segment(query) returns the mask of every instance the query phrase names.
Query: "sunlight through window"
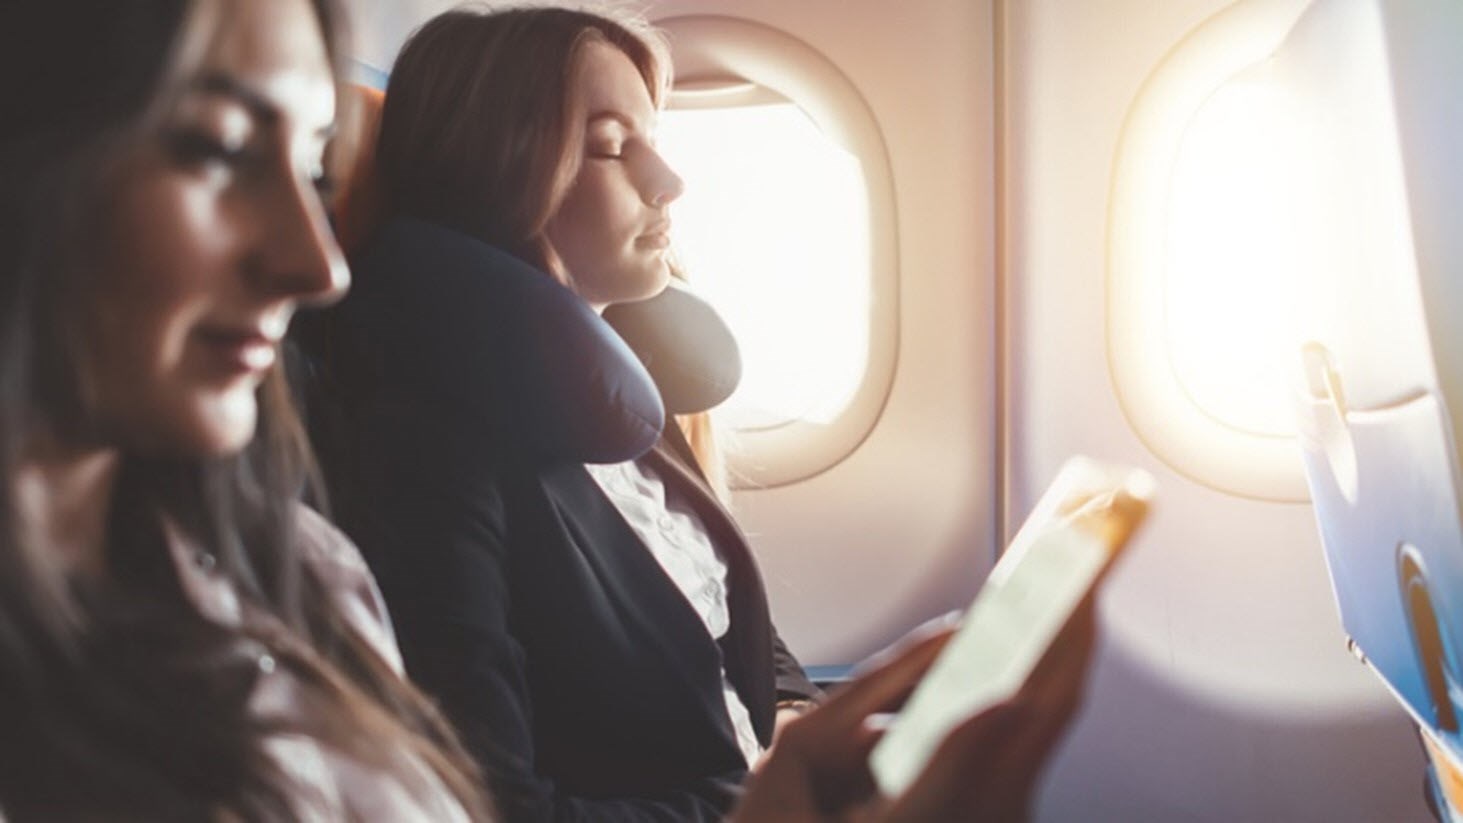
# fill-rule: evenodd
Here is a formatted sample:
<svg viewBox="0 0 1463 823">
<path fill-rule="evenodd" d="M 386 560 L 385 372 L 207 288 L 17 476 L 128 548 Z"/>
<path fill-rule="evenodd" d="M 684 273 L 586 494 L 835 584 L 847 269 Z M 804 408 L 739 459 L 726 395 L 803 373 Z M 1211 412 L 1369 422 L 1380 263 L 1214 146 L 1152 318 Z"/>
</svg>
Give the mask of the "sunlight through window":
<svg viewBox="0 0 1463 823">
<path fill-rule="evenodd" d="M 1314 92 L 1297 71 L 1271 60 L 1253 67 L 1221 86 L 1193 117 L 1176 156 L 1170 192 L 1166 250 L 1166 316 L 1170 362 L 1179 381 L 1196 405 L 1227 426 L 1255 435 L 1286 436 L 1295 434 L 1292 394 L 1298 353 L 1304 341 L 1323 340 L 1344 358 L 1353 377 L 1386 374 L 1397 362 L 1396 352 L 1372 342 L 1398 339 L 1382 318 L 1413 314 L 1411 290 L 1390 287 L 1391 279 L 1412 271 L 1414 257 L 1402 169 L 1386 76 L 1374 69 L 1382 60 L 1362 60 L 1360 53 L 1345 69 L 1326 68 L 1328 80 L 1345 93 Z M 1385 391 L 1367 401 L 1389 399 Z"/>
<path fill-rule="evenodd" d="M 671 109 L 663 114 L 657 136 L 662 154 L 686 181 L 686 194 L 672 207 L 675 249 L 695 289 L 721 312 L 740 343 L 744 368 L 743 383 L 718 413 L 727 424 L 738 429 L 765 429 L 795 421 L 828 424 L 846 409 L 861 383 L 868 363 L 871 276 L 868 193 L 859 160 L 828 138 L 802 110 L 788 101 L 718 108 Z"/>
<path fill-rule="evenodd" d="M 1296 186 L 1285 184 L 1298 169 L 1282 122 L 1283 104 L 1263 66 L 1225 83 L 1194 116 L 1176 157 L 1169 200 L 1167 258 L 1168 283 L 1166 312 L 1170 359 L 1177 377 L 1196 405 L 1227 425 L 1257 435 L 1286 435 L 1295 431 L 1288 386 L 1297 349 L 1294 321 L 1296 275 L 1305 261 L 1298 259 L 1296 240 L 1305 211 L 1295 199 Z"/>
<path fill-rule="evenodd" d="M 1296 453 L 1298 383 L 1305 346 L 1323 344 L 1343 379 L 1348 410 L 1375 410 L 1410 398 L 1431 379 L 1427 340 L 1425 324 L 1395 319 L 1423 317 L 1401 129 L 1380 8 L 1367 3 L 1324 6 L 1296 0 L 1274 5 L 1238 4 L 1199 27 L 1149 76 L 1126 121 L 1114 173 L 1109 240 L 1109 359 L 1124 411 L 1145 443 L 1172 466 L 1196 480 L 1233 493 L 1276 500 L 1306 500 L 1308 492 Z"/>
</svg>

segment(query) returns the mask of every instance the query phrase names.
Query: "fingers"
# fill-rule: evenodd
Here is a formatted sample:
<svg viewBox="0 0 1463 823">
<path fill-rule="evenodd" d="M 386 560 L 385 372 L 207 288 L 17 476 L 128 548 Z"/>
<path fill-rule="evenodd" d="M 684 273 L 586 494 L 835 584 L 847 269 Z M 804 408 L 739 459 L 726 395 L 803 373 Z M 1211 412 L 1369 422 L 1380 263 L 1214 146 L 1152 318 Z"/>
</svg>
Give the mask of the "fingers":
<svg viewBox="0 0 1463 823">
<path fill-rule="evenodd" d="M 1080 703 L 1096 637 L 1095 599 L 1089 595 L 1015 697 L 962 723 L 946 737 L 923 772 L 903 795 L 887 806 L 877 799 L 867 767 L 867 756 L 879 734 L 865 724 L 870 715 L 896 708 L 930 668 L 954 632 L 954 620 L 941 619 L 916 630 L 897 646 L 866 661 L 860 676 L 834 691 L 820 708 L 785 725 L 776 745 L 753 777 L 735 818 L 741 820 L 822 819 L 850 812 L 874 814 L 881 820 L 1024 820 L 1038 776 Z"/>
<path fill-rule="evenodd" d="M 786 803 L 809 802 L 821 812 L 857 807 L 876 795 L 867 764 L 868 755 L 879 734 L 864 722 L 871 714 L 895 707 L 922 677 L 949 638 L 952 628 L 933 630 L 892 652 L 860 676 L 836 690 L 820 708 L 785 724 L 776 745 L 760 765 L 756 778 L 749 786 L 745 807 L 761 814 L 776 806 L 764 805 L 769 797 L 777 795 Z M 794 796 L 797 789 L 807 793 L 801 798 Z M 744 819 L 755 819 L 749 812 Z"/>
<path fill-rule="evenodd" d="M 855 679 L 836 689 L 819 709 L 800 720 L 815 720 L 820 723 L 861 723 L 868 715 L 894 708 L 909 692 L 933 663 L 955 630 L 947 624 L 928 629 L 922 627 L 908 636 L 909 644 L 902 643 L 890 650 L 870 658 Z M 803 723 L 789 724 L 789 730 Z"/>
<path fill-rule="evenodd" d="M 1096 642 L 1095 596 L 1089 594 L 1021 688 L 1010 700 L 991 708 L 956 727 L 941 744 L 920 776 L 889 808 L 889 820 L 929 820 L 1018 821 L 1028 818 L 1030 802 L 1044 767 L 1059 744 L 1081 703 Z"/>
<path fill-rule="evenodd" d="M 819 805 L 813 796 L 813 781 L 807 770 L 807 762 L 779 751 L 769 752 L 749 779 L 743 796 L 728 818 L 729 823 L 754 823 L 754 821 L 815 820 Z"/>
<path fill-rule="evenodd" d="M 959 626 L 963 618 L 963 611 L 951 611 L 925 621 L 917 626 L 891 645 L 868 656 L 854 668 L 853 675 L 856 678 L 890 662 L 912 647 L 933 637 L 948 634 Z"/>
<path fill-rule="evenodd" d="M 1053 712 L 1071 714 L 1080 703 L 1097 642 L 1097 624 L 1094 593 L 1089 593 L 1034 669 L 1014 698 L 1049 713 Z"/>
<path fill-rule="evenodd" d="M 998 704 L 955 727 L 940 744 L 926 767 L 904 793 L 890 804 L 887 815 L 889 821 L 954 820 L 982 820 L 986 811 L 996 805 L 1007 805 L 1004 798 L 993 797 L 993 792 L 1004 791 L 1002 786 L 992 786 L 992 778 L 1012 741 L 1019 738 L 1028 719 L 1026 708 L 1016 704 Z"/>
<path fill-rule="evenodd" d="M 887 821 L 997 821 L 1011 823 L 1028 819 L 1031 801 L 1043 769 L 1067 729 L 1070 715 L 1056 715 L 1020 701 L 999 704 L 957 726 L 943 741 L 918 779 L 888 807 Z"/>
</svg>

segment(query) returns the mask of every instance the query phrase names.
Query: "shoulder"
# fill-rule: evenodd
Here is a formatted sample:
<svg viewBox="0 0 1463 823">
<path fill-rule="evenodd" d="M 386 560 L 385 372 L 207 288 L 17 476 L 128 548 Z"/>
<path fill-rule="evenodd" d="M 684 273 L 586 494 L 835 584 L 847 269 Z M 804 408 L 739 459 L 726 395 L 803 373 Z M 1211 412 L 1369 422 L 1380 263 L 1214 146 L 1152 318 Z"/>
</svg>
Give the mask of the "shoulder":
<svg viewBox="0 0 1463 823">
<path fill-rule="evenodd" d="M 360 552 L 347 536 L 315 510 L 302 504 L 297 507 L 297 548 L 306 566 L 310 568 L 326 590 L 344 619 L 386 662 L 399 672 L 404 668 L 386 607 L 375 581 Z"/>
<path fill-rule="evenodd" d="M 297 525 L 297 549 L 305 561 L 328 583 L 339 581 L 348 584 L 356 582 L 362 577 L 369 578 L 370 574 L 367 566 L 359 551 L 346 535 L 317 511 L 303 504 L 299 504 L 296 511 Z"/>
</svg>

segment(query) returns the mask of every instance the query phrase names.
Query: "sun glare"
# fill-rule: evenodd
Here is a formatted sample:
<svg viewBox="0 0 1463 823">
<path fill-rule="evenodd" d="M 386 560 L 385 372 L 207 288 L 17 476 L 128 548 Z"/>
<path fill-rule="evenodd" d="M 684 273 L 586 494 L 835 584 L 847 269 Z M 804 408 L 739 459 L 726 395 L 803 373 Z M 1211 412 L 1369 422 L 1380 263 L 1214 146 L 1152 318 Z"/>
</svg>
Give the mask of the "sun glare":
<svg viewBox="0 0 1463 823">
<path fill-rule="evenodd" d="M 1198 407 L 1229 427 L 1260 436 L 1294 435 L 1293 397 L 1301 347 L 1306 341 L 1321 340 L 1338 356 L 1357 387 L 1390 384 L 1383 376 L 1397 364 L 1409 332 L 1386 327 L 1386 317 L 1417 316 L 1410 223 L 1389 88 L 1378 56 L 1361 53 L 1346 68 L 1328 68 L 1327 83 L 1318 83 L 1299 69 L 1270 59 L 1225 82 L 1193 116 L 1175 159 L 1167 212 L 1165 309 L 1170 362 L 1181 385 Z M 1389 398 L 1373 389 L 1369 403 Z"/>
<path fill-rule="evenodd" d="M 868 194 L 859 160 L 830 139 L 792 102 L 757 105 L 665 111 L 658 130 L 659 149 L 686 182 L 686 193 L 673 207 L 674 247 L 696 291 L 711 302 L 725 318 L 740 343 L 744 369 L 743 383 L 718 413 L 727 424 L 738 429 L 769 428 L 797 420 L 828 424 L 850 404 L 868 363 L 871 277 Z"/>
<path fill-rule="evenodd" d="M 1222 86 L 1195 115 L 1186 132 L 1174 166 L 1169 201 L 1165 268 L 1167 272 L 1166 314 L 1170 361 L 1180 382 L 1197 406 L 1231 427 L 1259 435 L 1284 435 L 1294 432 L 1288 386 L 1296 344 L 1294 318 L 1298 236 L 1304 216 L 1292 179 L 1299 169 L 1283 120 L 1282 102 L 1262 65 Z"/>
</svg>

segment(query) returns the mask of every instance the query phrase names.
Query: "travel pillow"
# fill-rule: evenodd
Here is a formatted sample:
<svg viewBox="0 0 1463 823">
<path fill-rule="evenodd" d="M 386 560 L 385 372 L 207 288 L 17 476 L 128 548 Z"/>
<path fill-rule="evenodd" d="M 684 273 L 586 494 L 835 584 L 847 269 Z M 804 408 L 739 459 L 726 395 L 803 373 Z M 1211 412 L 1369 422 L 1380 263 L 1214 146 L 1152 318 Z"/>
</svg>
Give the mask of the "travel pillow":
<svg viewBox="0 0 1463 823">
<path fill-rule="evenodd" d="M 671 285 L 655 297 L 643 301 L 615 305 L 604 310 L 603 317 L 629 345 L 650 373 L 661 393 L 665 409 L 672 414 L 688 414 L 707 410 L 723 402 L 739 384 L 742 366 L 738 346 L 727 325 L 709 304 L 673 281 Z"/>
<path fill-rule="evenodd" d="M 655 445 L 665 422 L 665 411 L 653 379 L 625 342 L 574 293 L 534 267 L 461 231 L 419 219 L 398 217 L 385 222 L 352 260 L 354 285 L 332 320 L 348 351 L 368 362 L 338 364 L 337 374 L 362 376 L 368 384 L 441 408 L 443 415 L 466 416 L 471 426 L 503 447 L 534 459 L 610 463 L 636 458 Z"/>
</svg>

